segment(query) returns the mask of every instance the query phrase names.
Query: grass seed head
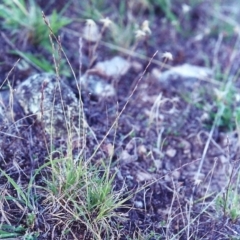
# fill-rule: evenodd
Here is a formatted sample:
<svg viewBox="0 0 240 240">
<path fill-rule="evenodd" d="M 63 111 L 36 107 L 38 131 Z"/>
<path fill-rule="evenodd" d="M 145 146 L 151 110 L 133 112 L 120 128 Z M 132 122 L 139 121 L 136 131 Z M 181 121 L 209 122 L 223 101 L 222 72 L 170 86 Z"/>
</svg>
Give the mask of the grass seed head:
<svg viewBox="0 0 240 240">
<path fill-rule="evenodd" d="M 96 23 L 91 19 L 87 19 L 84 29 L 83 34 L 84 39 L 85 39 L 90 42 L 95 42 L 99 41 L 101 37 L 100 34 L 99 29 Z"/>
<path fill-rule="evenodd" d="M 146 20 L 142 23 L 142 27 L 141 28 L 143 32 L 145 32 L 146 35 L 151 35 L 152 32 L 149 26 L 149 22 L 150 21 Z"/>
<path fill-rule="evenodd" d="M 135 36 L 137 40 L 140 40 L 145 39 L 146 35 L 146 32 L 142 31 L 144 30 L 139 29 L 135 32 Z"/>
<path fill-rule="evenodd" d="M 164 53 L 163 53 L 162 57 L 163 59 L 172 61 L 173 59 L 173 57 L 171 53 L 170 52 L 166 52 Z"/>
<path fill-rule="evenodd" d="M 102 19 L 99 21 L 103 24 L 104 28 L 109 28 L 112 24 L 113 22 L 107 17 Z"/>
</svg>

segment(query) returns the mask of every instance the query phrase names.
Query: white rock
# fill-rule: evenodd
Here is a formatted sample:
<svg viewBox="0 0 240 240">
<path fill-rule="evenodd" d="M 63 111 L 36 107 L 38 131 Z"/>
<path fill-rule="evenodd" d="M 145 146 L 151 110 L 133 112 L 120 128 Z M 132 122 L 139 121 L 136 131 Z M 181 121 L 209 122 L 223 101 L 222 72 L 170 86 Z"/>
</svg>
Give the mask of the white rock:
<svg viewBox="0 0 240 240">
<path fill-rule="evenodd" d="M 171 158 L 175 157 L 175 156 L 177 152 L 177 150 L 171 147 L 169 147 L 166 151 L 166 155 Z"/>
<path fill-rule="evenodd" d="M 98 62 L 94 68 L 95 69 L 101 72 L 101 74 L 102 74 L 108 77 L 118 77 L 126 74 L 130 67 L 131 66 L 129 62 L 125 59 L 119 56 L 116 56 L 112 58 L 112 59 L 101 62 Z"/>
<path fill-rule="evenodd" d="M 143 208 L 143 202 L 141 201 L 134 201 L 134 204 L 136 208 Z"/>
<path fill-rule="evenodd" d="M 188 64 L 182 64 L 184 65 L 177 66 L 170 69 L 164 72 L 161 72 L 157 69 L 153 69 L 152 72 L 152 76 L 158 79 L 159 81 L 163 87 L 174 87 L 174 86 L 171 85 L 176 85 L 175 87 L 182 86 L 183 87 L 193 89 L 194 87 L 194 83 L 198 80 L 204 80 L 212 76 L 213 74 L 212 70 L 208 68 L 204 67 L 201 67 Z"/>
</svg>

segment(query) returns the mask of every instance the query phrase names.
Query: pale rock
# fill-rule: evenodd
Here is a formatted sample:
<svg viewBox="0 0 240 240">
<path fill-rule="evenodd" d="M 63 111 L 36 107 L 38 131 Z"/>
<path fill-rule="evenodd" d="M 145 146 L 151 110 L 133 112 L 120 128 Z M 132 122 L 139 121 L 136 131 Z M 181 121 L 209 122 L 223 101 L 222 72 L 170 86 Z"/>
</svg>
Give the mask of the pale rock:
<svg viewBox="0 0 240 240">
<path fill-rule="evenodd" d="M 140 145 L 139 147 L 138 145 L 137 151 L 140 156 L 144 156 L 147 152 L 147 150 L 145 146 L 144 145 Z"/>
<path fill-rule="evenodd" d="M 66 138 L 70 133 L 77 137 L 83 132 L 87 125 L 81 104 L 82 104 L 81 100 L 77 99 L 69 85 L 61 79 L 58 79 L 54 74 L 41 73 L 43 74 L 36 74 L 30 77 L 18 85 L 16 90 L 15 97 L 22 109 L 25 116 L 33 117 L 37 121 L 41 123 L 46 132 L 54 137 L 61 137 Z"/>
<path fill-rule="evenodd" d="M 179 170 L 174 170 L 172 173 L 172 178 L 173 176 L 174 180 L 178 180 L 180 178 L 180 174 L 181 175 Z"/>
<path fill-rule="evenodd" d="M 136 61 L 132 61 L 131 66 L 134 71 L 138 73 L 143 71 L 143 66 L 140 62 Z"/>
<path fill-rule="evenodd" d="M 186 155 L 190 156 L 191 153 L 191 149 L 186 148 L 186 149 L 183 150 L 183 153 Z"/>
<path fill-rule="evenodd" d="M 83 135 L 87 126 L 83 110 L 81 106 L 82 102 L 77 98 L 68 84 L 61 79 L 59 79 L 53 74 L 44 73 L 31 76 L 17 86 L 15 90 L 10 89 L 10 91 L 1 91 L 0 96 L 0 120 L 6 122 L 11 122 L 15 124 L 20 123 L 27 119 L 31 119 L 32 122 L 40 123 L 45 132 L 55 138 L 63 138 L 65 139 L 69 136 L 78 138 Z"/>
<path fill-rule="evenodd" d="M 98 97 L 100 99 L 110 97 L 112 97 L 116 95 L 116 92 L 114 88 L 111 84 L 107 83 L 105 79 L 103 79 L 100 75 L 96 74 L 86 73 L 80 79 L 80 83 L 82 88 L 88 92 L 88 93 Z"/>
<path fill-rule="evenodd" d="M 168 174 L 167 173 L 164 177 L 164 181 L 167 182 L 171 182 L 172 180 L 171 176 Z"/>
<path fill-rule="evenodd" d="M 157 170 L 157 171 L 162 168 L 162 166 L 163 164 L 161 160 L 154 160 L 154 164 Z"/>
<path fill-rule="evenodd" d="M 137 160 L 138 158 L 138 156 L 134 154 L 134 155 L 129 154 L 127 150 L 123 150 L 120 156 L 120 159 L 121 163 L 126 164 L 131 163 Z"/>
<path fill-rule="evenodd" d="M 172 158 L 176 156 L 177 150 L 171 147 L 168 147 L 168 148 L 165 153 L 168 157 Z"/>
<path fill-rule="evenodd" d="M 141 201 L 134 201 L 134 206 L 137 208 L 143 208 L 143 202 Z"/>
<path fill-rule="evenodd" d="M 154 175 L 147 172 L 139 171 L 137 171 L 136 176 L 138 181 L 140 182 L 153 180 L 154 179 Z"/>
<path fill-rule="evenodd" d="M 101 74 L 107 76 L 105 77 L 110 77 L 114 78 L 125 75 L 128 71 L 130 68 L 131 64 L 125 59 L 119 56 L 116 56 L 112 58 L 112 59 L 101 62 L 98 62 L 94 68 L 96 70 L 100 72 Z"/>
<path fill-rule="evenodd" d="M 136 143 L 135 139 L 133 139 L 129 141 L 126 145 L 125 149 L 128 151 L 135 150 L 136 148 Z"/>
<path fill-rule="evenodd" d="M 201 80 L 205 80 L 210 77 L 212 77 L 213 73 L 211 69 L 204 67 L 197 66 L 188 64 L 184 64 L 179 66 L 173 67 L 170 69 L 166 71 L 162 72 L 157 69 L 156 68 L 152 70 L 152 76 L 158 80 L 162 88 L 166 88 L 170 90 L 176 90 L 180 91 L 183 89 L 189 90 L 193 90 L 195 88 L 195 84 L 200 82 L 198 81 Z"/>
<path fill-rule="evenodd" d="M 223 155 L 221 155 L 217 158 L 220 160 L 221 164 L 228 164 L 229 163 L 229 159 Z"/>
<path fill-rule="evenodd" d="M 133 176 L 129 175 L 128 176 L 127 174 L 126 179 L 133 180 L 135 178 Z"/>
<path fill-rule="evenodd" d="M 109 143 L 107 144 L 103 144 L 102 148 L 104 151 L 105 152 L 106 152 L 108 157 L 112 157 L 114 153 L 114 148 L 113 144 Z"/>
<path fill-rule="evenodd" d="M 186 150 L 190 150 L 191 148 L 191 143 L 190 142 L 185 140 L 186 139 L 181 139 L 180 143 L 180 147 L 181 145 L 183 149 Z"/>
<path fill-rule="evenodd" d="M 202 121 L 200 122 L 205 122 L 209 120 L 210 118 L 210 117 L 209 113 L 205 112 L 201 115 L 200 120 Z"/>
<path fill-rule="evenodd" d="M 181 174 L 180 175 L 180 171 L 177 170 L 173 170 L 172 172 L 165 175 L 164 180 L 167 182 L 171 182 L 173 180 L 178 180 L 179 179 Z"/>
</svg>

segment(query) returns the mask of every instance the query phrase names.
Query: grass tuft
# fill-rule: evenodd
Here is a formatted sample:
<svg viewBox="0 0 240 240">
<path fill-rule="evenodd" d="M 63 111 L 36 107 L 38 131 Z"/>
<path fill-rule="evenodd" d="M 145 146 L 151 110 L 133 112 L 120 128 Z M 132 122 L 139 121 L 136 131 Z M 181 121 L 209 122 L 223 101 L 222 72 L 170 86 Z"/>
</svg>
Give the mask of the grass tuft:
<svg viewBox="0 0 240 240">
<path fill-rule="evenodd" d="M 0 4 L 0 16 L 3 20 L 1 25 L 5 29 L 11 30 L 12 34 L 18 34 L 23 42 L 30 41 L 32 44 L 39 45 L 39 44 L 47 49 L 50 49 L 49 40 L 49 35 L 47 30 L 46 32 L 46 26 L 42 18 L 42 11 L 40 7 L 33 0 L 29 0 L 29 3 L 25 0 L 15 0 L 13 1 L 3 0 L 2 4 Z M 51 26 L 54 33 L 57 34 L 60 29 L 65 26 L 69 24 L 71 20 L 63 16 L 55 11 L 53 11 L 49 18 L 51 22 Z"/>
</svg>

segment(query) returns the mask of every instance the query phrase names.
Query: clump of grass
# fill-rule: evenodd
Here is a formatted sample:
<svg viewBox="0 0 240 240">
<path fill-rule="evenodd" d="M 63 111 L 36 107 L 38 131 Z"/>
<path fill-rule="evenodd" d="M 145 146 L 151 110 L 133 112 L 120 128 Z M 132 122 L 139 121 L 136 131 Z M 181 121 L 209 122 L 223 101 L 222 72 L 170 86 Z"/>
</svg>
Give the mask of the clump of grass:
<svg viewBox="0 0 240 240">
<path fill-rule="evenodd" d="M 41 8 L 37 5 L 35 1 L 31 0 L 28 1 L 24 0 L 19 0 L 11 1 L 3 0 L 0 6 L 0 16 L 2 20 L 0 24 L 2 28 L 8 30 L 14 36 L 18 36 L 18 40 L 22 41 L 25 44 L 30 43 L 36 46 L 40 46 L 44 48 L 47 52 L 51 53 L 51 45 L 49 39 L 49 32 L 45 23 L 42 17 L 42 12 Z M 13 41 L 8 40 L 14 49 L 10 52 L 21 57 L 26 62 L 32 66 L 39 71 L 50 72 L 54 73 L 54 68 L 50 62 L 40 53 L 38 54 L 34 54 L 29 52 L 25 52 L 18 50 L 12 42 Z M 63 27 L 69 24 L 72 20 L 65 17 L 60 13 L 54 10 L 48 17 L 51 24 L 51 29 L 53 34 L 57 34 Z M 64 60 L 62 60 L 61 65 L 62 72 L 65 76 L 69 76 L 69 72 L 67 68 Z"/>
<path fill-rule="evenodd" d="M 176 28 L 176 30 L 181 31 L 179 19 L 178 18 L 174 13 L 172 9 L 173 1 L 163 0 L 154 0 L 153 2 L 153 6 L 158 7 L 163 11 L 166 17 Z"/>
<path fill-rule="evenodd" d="M 8 224 L 1 224 L 0 231 L 0 238 L 2 239 L 14 237 L 18 237 L 23 235 L 25 231 L 25 228 L 24 227 L 20 225 L 17 227 L 12 226 Z"/>
<path fill-rule="evenodd" d="M 46 187 L 40 188 L 45 192 L 44 196 L 45 200 L 44 202 L 48 207 L 48 214 L 55 216 L 57 226 L 60 222 L 63 227 L 62 237 L 70 232 L 74 235 L 72 228 L 77 226 L 81 231 L 97 239 L 102 239 L 103 236 L 107 238 L 116 235 L 115 219 L 122 220 L 122 216 L 118 215 L 116 210 L 120 207 L 124 207 L 124 204 L 127 198 L 123 198 L 122 190 L 118 191 L 114 191 L 113 182 L 115 178 L 115 174 L 111 174 L 110 166 L 104 166 L 105 159 L 101 160 L 102 166 L 93 165 L 91 158 L 85 158 L 84 149 L 80 150 L 77 156 L 73 155 L 72 134 L 70 128 L 67 137 L 67 149 L 65 152 L 60 149 L 55 151 L 49 150 L 49 164 L 47 178 L 45 179 Z M 52 44 L 52 51 L 56 52 L 55 46 L 53 40 L 56 40 L 57 46 L 57 58 L 54 54 L 54 62 L 57 75 L 59 76 L 59 63 L 61 60 L 61 52 L 65 57 L 72 71 L 71 66 L 60 44 L 58 39 L 54 34 L 49 23 L 43 15 L 43 17 L 51 33 L 50 39 Z M 78 140 L 84 148 L 86 140 Z M 82 108 L 82 102 L 79 105 L 79 112 L 83 111 Z M 50 149 L 54 149 L 55 147 L 52 140 Z M 77 82 L 74 72 L 73 73 L 74 77 Z M 50 136 L 53 141 L 54 136 Z M 78 89 L 80 95 L 80 89 Z M 56 205 L 58 210 L 56 211 Z M 85 134 L 83 137 L 86 138 Z M 97 43 L 95 48 L 97 48 Z M 54 157 L 56 155 L 59 157 Z M 53 233 L 55 228 L 54 226 Z"/>
<path fill-rule="evenodd" d="M 82 230 L 87 232 L 94 236 L 97 239 L 102 239 L 103 233 L 105 237 L 115 236 L 115 226 L 114 219 L 123 219 L 117 214 L 116 210 L 120 207 L 123 207 L 126 200 L 122 198 L 122 190 L 117 192 L 113 190 L 113 182 L 115 175 L 114 173 L 111 177 L 109 167 L 98 167 L 86 162 L 81 159 L 75 161 L 71 158 L 64 157 L 57 160 L 53 159 L 51 167 L 51 177 L 46 180 L 47 186 L 45 189 L 47 192 L 47 196 L 45 203 L 55 208 L 58 205 L 58 221 L 64 222 L 64 229 L 70 229 L 74 226 L 78 225 Z M 51 212 L 55 212 L 53 208 Z"/>
<path fill-rule="evenodd" d="M 225 193 L 217 198 L 215 202 L 215 206 L 218 213 L 220 212 L 224 215 L 222 216 L 228 217 L 232 220 L 231 221 L 235 223 L 240 217 L 240 206 L 239 208 L 240 202 L 240 194 L 238 190 L 237 189 L 233 189 L 230 185 L 229 187 Z"/>
<path fill-rule="evenodd" d="M 92 0 L 90 1 L 79 1 L 79 6 L 82 11 L 81 12 L 81 16 L 82 16 L 86 19 L 92 19 L 95 21 L 99 20 L 100 19 L 105 15 L 109 14 L 111 11 L 111 7 L 110 9 L 109 4 L 102 0 Z"/>
<path fill-rule="evenodd" d="M 240 196 L 239 187 L 240 174 L 238 173 L 239 169 L 239 162 L 240 161 L 231 159 L 230 154 L 229 139 L 227 139 L 227 151 L 226 153 L 228 162 L 226 163 L 225 164 L 225 173 L 227 180 L 226 185 L 221 194 L 216 198 L 215 205 L 217 212 L 221 214 L 226 217 L 228 217 L 233 221 L 231 222 L 236 222 L 240 217 Z"/>
<path fill-rule="evenodd" d="M 7 181 L 12 187 L 12 191 L 8 191 L 7 189 L 3 189 L 4 193 L 0 199 L 2 217 L 2 221 L 8 224 L 0 224 L 0 238 L 5 238 L 13 237 L 24 236 L 24 239 L 37 239 L 36 237 L 40 234 L 34 231 L 33 228 L 36 222 L 37 217 L 36 206 L 38 205 L 38 201 L 35 194 L 33 194 L 33 187 L 32 185 L 35 179 L 35 176 L 32 176 L 27 187 L 28 188 L 23 187 L 20 183 L 16 182 L 11 176 L 1 169 L 0 168 L 1 177 L 6 177 Z M 12 217 L 5 209 L 11 206 L 14 210 L 22 213 L 20 218 L 19 216 L 14 219 L 14 223 L 15 222 L 19 223 L 15 226 L 11 225 Z M 25 224 L 20 224 L 24 218 L 25 220 Z"/>
<path fill-rule="evenodd" d="M 217 114 L 219 114 L 217 124 L 217 126 L 223 129 L 229 130 L 233 130 L 235 128 L 235 124 L 234 120 L 235 116 L 235 90 L 233 84 L 230 82 L 224 86 L 224 90 L 215 89 L 215 99 L 213 107 L 213 110 L 215 107 L 215 111 L 210 112 L 210 118 L 213 122 Z"/>
<path fill-rule="evenodd" d="M 20 36 L 21 40 L 25 42 L 29 41 L 34 44 L 39 45 L 39 44 L 44 47 L 49 49 L 49 35 L 47 30 L 46 32 L 46 26 L 42 18 L 42 11 L 38 5 L 32 0 L 27 1 L 25 0 L 17 0 L 13 1 L 3 0 L 0 6 L 0 16 L 3 20 L 1 24 L 2 28 L 10 30 L 14 34 L 18 34 L 18 38 Z M 49 17 L 54 34 L 57 34 L 60 29 L 65 26 L 71 22 L 71 20 L 63 16 L 55 11 L 54 10 Z"/>
<path fill-rule="evenodd" d="M 51 219 L 51 231 L 52 235 L 60 233 L 56 230 L 59 225 L 62 231 L 61 236 L 63 238 L 70 232 L 74 237 L 74 232 L 73 228 L 78 229 L 85 234 L 92 236 L 96 239 L 109 239 L 117 236 L 118 225 L 123 225 L 123 218 L 117 213 L 117 209 L 125 207 L 125 203 L 128 198 L 123 197 L 124 187 L 119 191 L 114 191 L 113 185 L 115 174 L 111 172 L 110 165 L 106 166 L 104 163 L 106 159 L 101 160 L 102 166 L 93 165 L 92 161 L 100 147 L 106 137 L 102 141 L 97 147 L 97 149 L 89 159 L 85 159 L 82 155 L 77 157 L 72 155 L 72 141 L 67 141 L 67 153 L 59 150 L 55 151 L 49 150 L 49 162 L 37 169 L 36 174 L 30 179 L 28 191 L 21 188 L 16 183 L 6 176 L 8 180 L 19 193 L 24 202 L 24 206 L 21 210 L 27 208 L 28 210 L 24 215 L 26 222 L 24 227 L 25 239 L 34 239 L 39 235 L 32 230 L 37 226 L 38 219 L 37 212 L 44 208 L 41 212 L 44 216 L 47 223 L 48 218 Z M 44 186 L 34 186 L 37 192 L 43 200 L 40 205 L 31 195 L 32 193 L 31 188 L 36 175 L 46 167 L 48 168 Z M 141 76 L 136 83 L 129 97 L 130 100 L 137 88 L 152 60 L 151 60 Z M 112 126 L 106 135 L 111 131 L 128 104 L 128 100 L 121 110 Z M 59 74 L 59 63 L 61 59 L 55 59 L 55 67 L 58 76 Z M 137 43 L 133 47 L 133 51 L 138 46 L 139 40 L 144 40 L 146 36 L 142 28 L 143 39 L 137 39 Z M 46 22 L 52 35 L 54 35 L 51 25 Z M 60 44 L 55 36 L 53 37 L 59 43 L 58 54 L 62 51 Z M 71 138 L 70 131 L 67 137 Z M 53 51 L 57 50 L 53 46 Z M 55 149 L 52 145 L 50 149 Z M 98 43 L 95 44 L 97 49 Z M 52 140 L 55 137 L 51 136 Z M 157 54 L 155 53 L 152 58 Z M 80 108 L 83 107 L 79 104 Z"/>
<path fill-rule="evenodd" d="M 46 57 L 41 54 L 35 54 L 23 52 L 18 50 L 11 51 L 12 54 L 15 54 L 21 57 L 22 58 L 22 62 L 26 64 L 29 64 L 39 71 L 41 72 L 54 73 L 55 73 L 55 68 L 52 63 L 52 62 L 47 60 Z M 66 77 L 68 77 L 71 75 L 68 67 L 67 66 L 66 62 L 64 59 L 61 59 L 60 63 L 59 61 L 59 72 Z"/>
</svg>

